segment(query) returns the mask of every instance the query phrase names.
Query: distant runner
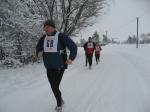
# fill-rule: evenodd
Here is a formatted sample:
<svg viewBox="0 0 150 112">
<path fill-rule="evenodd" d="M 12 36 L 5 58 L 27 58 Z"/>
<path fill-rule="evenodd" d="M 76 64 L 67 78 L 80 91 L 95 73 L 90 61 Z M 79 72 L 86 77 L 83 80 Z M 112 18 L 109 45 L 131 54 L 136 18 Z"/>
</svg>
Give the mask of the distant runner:
<svg viewBox="0 0 150 112">
<path fill-rule="evenodd" d="M 83 47 L 84 47 L 85 52 L 87 60 L 86 59 L 86 63 L 88 59 L 89 66 L 89 69 L 91 69 L 92 65 L 93 51 L 94 53 L 95 47 L 95 43 L 93 42 L 91 37 L 89 37 L 88 40 L 89 41 L 85 43 Z"/>
</svg>

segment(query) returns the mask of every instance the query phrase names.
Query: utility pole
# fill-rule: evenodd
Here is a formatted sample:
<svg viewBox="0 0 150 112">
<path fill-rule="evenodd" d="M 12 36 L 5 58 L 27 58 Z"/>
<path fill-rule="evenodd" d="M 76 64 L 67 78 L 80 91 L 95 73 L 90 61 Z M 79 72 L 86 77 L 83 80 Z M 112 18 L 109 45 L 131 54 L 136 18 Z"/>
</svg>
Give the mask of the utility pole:
<svg viewBox="0 0 150 112">
<path fill-rule="evenodd" d="M 138 29 L 139 25 L 139 17 L 137 17 L 137 37 L 136 48 L 138 48 L 139 41 L 138 37 L 138 33 L 139 27 Z"/>
</svg>

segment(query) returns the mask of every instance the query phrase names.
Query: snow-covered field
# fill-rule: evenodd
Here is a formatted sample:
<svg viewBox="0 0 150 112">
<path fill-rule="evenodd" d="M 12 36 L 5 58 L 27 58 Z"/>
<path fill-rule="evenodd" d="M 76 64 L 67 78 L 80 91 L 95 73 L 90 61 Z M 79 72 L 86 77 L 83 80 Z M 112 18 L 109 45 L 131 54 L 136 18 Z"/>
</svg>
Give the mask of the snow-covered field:
<svg viewBox="0 0 150 112">
<path fill-rule="evenodd" d="M 150 69 L 150 45 L 140 45 L 138 50 L 135 47 L 135 45 L 110 45 L 102 47 L 101 61 L 97 66 L 94 57 L 93 66 L 91 70 L 84 66 L 85 64 L 84 53 L 83 49 L 79 48 L 77 57 L 73 64 L 65 72 L 61 85 L 62 94 L 65 101 L 64 112 L 150 112 Z M 44 68 L 42 63 L 38 64 L 31 65 L 21 68 L 5 70 L 0 70 L 0 112 L 55 112 L 56 103 L 46 76 L 45 68 Z"/>
</svg>

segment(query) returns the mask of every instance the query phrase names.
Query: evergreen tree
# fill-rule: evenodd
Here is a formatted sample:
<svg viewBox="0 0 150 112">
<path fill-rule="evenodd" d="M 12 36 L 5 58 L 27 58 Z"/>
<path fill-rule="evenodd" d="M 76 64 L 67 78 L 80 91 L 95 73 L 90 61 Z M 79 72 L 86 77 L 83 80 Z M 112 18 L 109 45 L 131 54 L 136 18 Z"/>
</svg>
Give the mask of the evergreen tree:
<svg viewBox="0 0 150 112">
<path fill-rule="evenodd" d="M 93 35 L 92 38 L 94 42 L 100 42 L 100 37 L 98 33 L 97 34 L 97 30 Z"/>
<path fill-rule="evenodd" d="M 132 37 L 129 35 L 127 42 L 127 43 L 131 44 L 132 42 Z"/>
<path fill-rule="evenodd" d="M 103 35 L 103 43 L 108 43 L 108 39 L 106 35 Z"/>
<path fill-rule="evenodd" d="M 85 43 L 87 41 L 83 38 L 84 39 L 80 39 L 80 43 L 82 47 Z"/>
</svg>

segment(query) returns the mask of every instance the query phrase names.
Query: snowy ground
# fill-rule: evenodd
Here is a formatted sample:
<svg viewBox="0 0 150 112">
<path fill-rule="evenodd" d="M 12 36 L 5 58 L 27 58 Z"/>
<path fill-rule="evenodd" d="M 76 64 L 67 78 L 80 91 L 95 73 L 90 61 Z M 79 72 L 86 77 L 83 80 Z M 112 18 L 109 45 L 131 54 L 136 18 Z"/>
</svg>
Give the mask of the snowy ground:
<svg viewBox="0 0 150 112">
<path fill-rule="evenodd" d="M 103 47 L 101 61 L 97 66 L 94 59 L 92 71 L 84 66 L 85 62 L 83 49 L 79 49 L 77 58 L 74 62 L 65 73 L 61 85 L 62 94 L 65 101 L 64 112 L 150 112 L 150 73 L 149 69 L 150 65 L 150 45 L 141 45 L 138 50 L 132 45 L 109 45 Z M 30 65 L 22 68 L 6 70 L 0 70 L 0 112 L 55 112 L 54 107 L 55 109 L 56 104 L 55 100 L 47 80 L 45 69 L 42 63 L 37 65 Z"/>
</svg>

